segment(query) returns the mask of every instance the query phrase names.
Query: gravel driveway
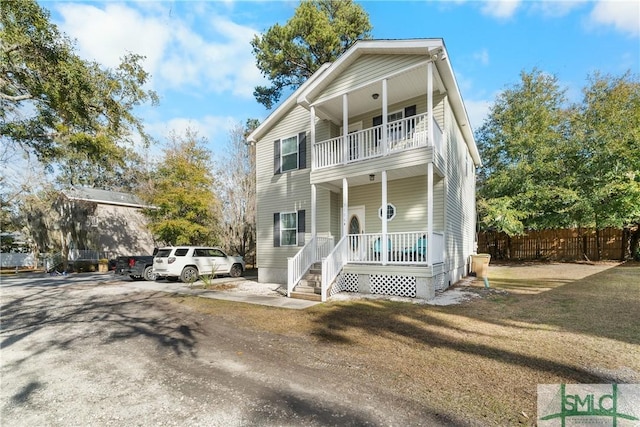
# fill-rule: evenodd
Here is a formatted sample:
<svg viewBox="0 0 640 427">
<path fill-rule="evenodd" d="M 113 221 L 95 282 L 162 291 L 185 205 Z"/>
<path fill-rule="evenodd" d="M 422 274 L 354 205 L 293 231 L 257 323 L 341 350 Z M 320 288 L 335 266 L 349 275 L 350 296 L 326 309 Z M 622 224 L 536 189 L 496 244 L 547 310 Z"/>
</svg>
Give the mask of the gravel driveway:
<svg viewBox="0 0 640 427">
<path fill-rule="evenodd" d="M 282 425 L 426 425 L 445 424 L 449 422 L 380 387 L 367 372 L 340 362 L 305 339 L 240 329 L 225 321 L 223 316 L 205 316 L 174 303 L 165 293 L 131 288 L 129 280 L 119 281 L 112 276 L 95 274 L 64 277 L 3 277 L 1 285 L 2 322 L 0 335 L 1 359 L 0 423 L 4 426 L 168 425 L 211 426 Z"/>
</svg>

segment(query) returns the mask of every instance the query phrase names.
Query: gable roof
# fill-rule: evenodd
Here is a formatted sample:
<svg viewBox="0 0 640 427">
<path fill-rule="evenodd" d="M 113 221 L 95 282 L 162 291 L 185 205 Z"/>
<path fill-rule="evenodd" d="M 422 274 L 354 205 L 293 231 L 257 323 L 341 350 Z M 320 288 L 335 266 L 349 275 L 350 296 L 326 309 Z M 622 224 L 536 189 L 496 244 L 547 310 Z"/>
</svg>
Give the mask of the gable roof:
<svg viewBox="0 0 640 427">
<path fill-rule="evenodd" d="M 248 137 L 249 142 L 257 142 L 276 123 L 296 105 L 300 105 L 308 109 L 316 97 L 321 94 L 323 90 L 359 58 L 368 54 L 417 55 L 434 58 L 433 61 L 449 96 L 451 107 L 461 130 L 475 164 L 480 165 L 481 161 L 466 109 L 442 38 L 431 39 L 377 40 L 359 40 L 334 62 L 325 64 L 288 98 L 257 128 Z M 434 54 L 438 54 L 438 60 L 435 60 Z"/>
<path fill-rule="evenodd" d="M 135 195 L 128 193 L 111 191 L 85 187 L 72 187 L 62 191 L 62 194 L 69 199 L 72 200 L 88 201 L 100 204 L 115 205 L 142 208 L 148 207 Z"/>
</svg>

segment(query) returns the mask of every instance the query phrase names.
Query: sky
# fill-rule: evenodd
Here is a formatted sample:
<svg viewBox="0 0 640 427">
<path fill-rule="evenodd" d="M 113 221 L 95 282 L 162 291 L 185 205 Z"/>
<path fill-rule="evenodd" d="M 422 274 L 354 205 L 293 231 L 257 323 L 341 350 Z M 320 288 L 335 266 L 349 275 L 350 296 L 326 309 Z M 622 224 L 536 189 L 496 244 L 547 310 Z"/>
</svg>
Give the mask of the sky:
<svg viewBox="0 0 640 427">
<path fill-rule="evenodd" d="M 136 111 L 149 133 L 162 143 L 172 131 L 181 135 L 189 127 L 207 140 L 213 154 L 223 151 L 228 142 L 231 127 L 250 118 L 265 119 L 270 112 L 256 102 L 252 94 L 255 86 L 268 84 L 256 67 L 250 40 L 276 23 L 283 24 L 293 16 L 299 1 L 71 1 L 40 1 L 40 5 L 51 12 L 51 19 L 63 32 L 76 41 L 77 53 L 86 60 L 94 60 L 107 67 L 116 67 L 121 57 L 128 52 L 145 55 L 144 68 L 152 75 L 148 88 L 156 91 L 161 99 L 159 107 L 144 106 Z M 357 1 L 369 15 L 373 39 L 443 38 L 474 130 L 481 125 L 498 93 L 518 83 L 521 72 L 536 68 L 557 77 L 571 101 L 578 102 L 589 75 L 597 71 L 619 76 L 628 71 L 640 74 L 640 1 L 468 1 Z"/>
</svg>

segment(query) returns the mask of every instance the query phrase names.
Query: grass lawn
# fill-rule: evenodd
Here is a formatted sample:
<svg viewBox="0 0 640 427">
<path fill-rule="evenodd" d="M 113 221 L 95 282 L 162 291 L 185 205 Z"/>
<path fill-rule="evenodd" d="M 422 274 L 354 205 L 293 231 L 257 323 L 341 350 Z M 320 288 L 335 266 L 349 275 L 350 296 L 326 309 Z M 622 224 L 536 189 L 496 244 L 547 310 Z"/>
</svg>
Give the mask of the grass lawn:
<svg viewBox="0 0 640 427">
<path fill-rule="evenodd" d="M 640 263 L 614 264 L 533 264 L 491 265 L 489 273 L 491 289 L 485 290 L 479 279 L 470 288 L 482 296 L 458 305 L 441 307 L 374 300 L 329 302 L 303 311 L 296 311 L 204 299 L 179 297 L 179 301 L 202 311 L 234 321 L 241 327 L 308 339 L 311 353 L 332 355 L 328 360 L 339 360 L 373 373 L 377 384 L 415 401 L 417 405 L 425 404 L 454 419 L 497 425 L 536 424 L 536 388 L 538 384 L 640 382 Z"/>
</svg>

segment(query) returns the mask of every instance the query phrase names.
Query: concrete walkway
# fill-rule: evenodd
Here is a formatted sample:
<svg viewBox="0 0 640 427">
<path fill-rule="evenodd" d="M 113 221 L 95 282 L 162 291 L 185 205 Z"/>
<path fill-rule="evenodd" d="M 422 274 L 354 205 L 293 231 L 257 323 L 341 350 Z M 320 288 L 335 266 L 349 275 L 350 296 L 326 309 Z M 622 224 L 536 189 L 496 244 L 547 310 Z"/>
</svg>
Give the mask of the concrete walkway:
<svg viewBox="0 0 640 427">
<path fill-rule="evenodd" d="M 296 299 L 283 296 L 273 296 L 253 294 L 247 293 L 218 291 L 202 289 L 193 289 L 183 283 L 158 281 L 154 282 L 144 282 L 124 282 L 124 285 L 132 289 L 150 291 L 156 291 L 207 298 L 269 306 L 292 309 L 305 309 L 320 303 L 319 302 Z"/>
</svg>

